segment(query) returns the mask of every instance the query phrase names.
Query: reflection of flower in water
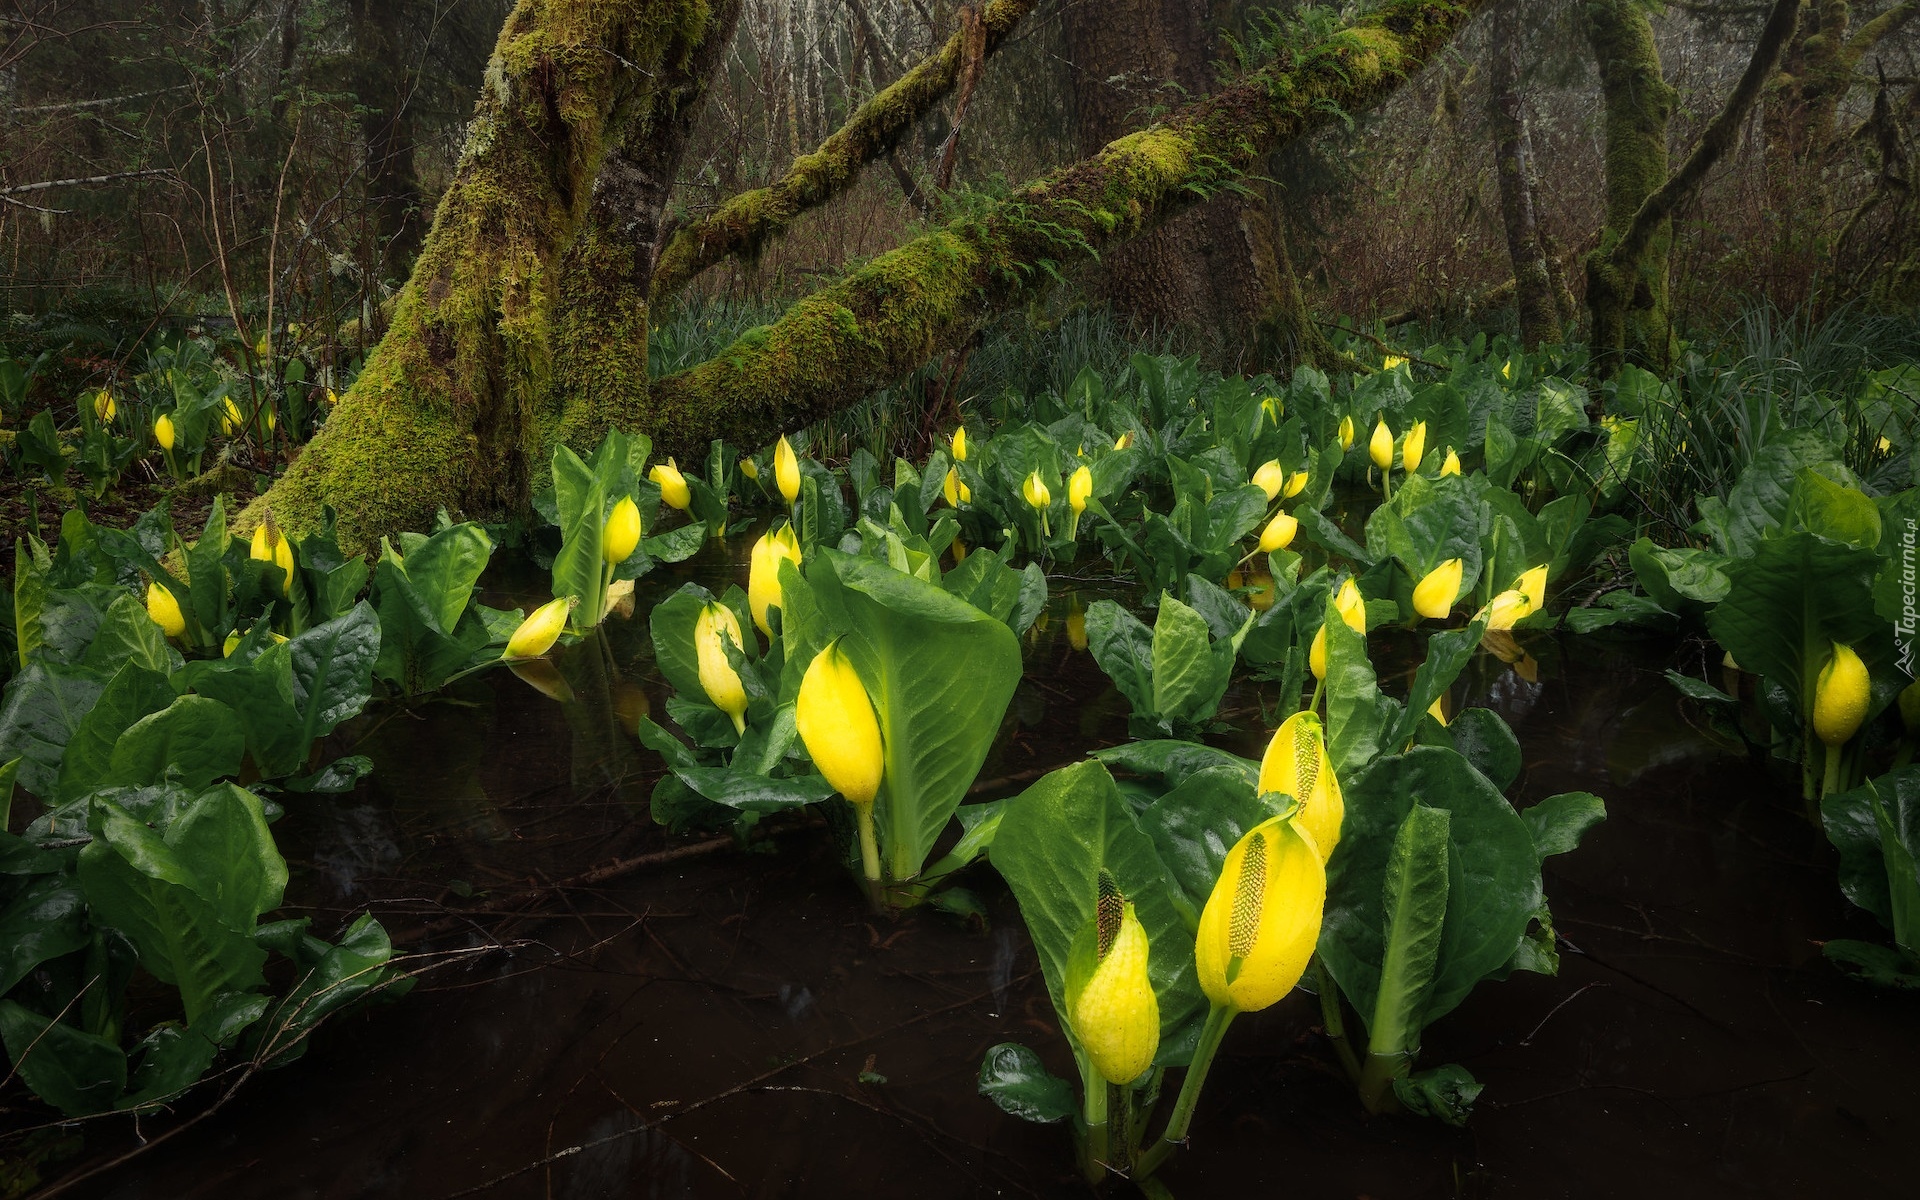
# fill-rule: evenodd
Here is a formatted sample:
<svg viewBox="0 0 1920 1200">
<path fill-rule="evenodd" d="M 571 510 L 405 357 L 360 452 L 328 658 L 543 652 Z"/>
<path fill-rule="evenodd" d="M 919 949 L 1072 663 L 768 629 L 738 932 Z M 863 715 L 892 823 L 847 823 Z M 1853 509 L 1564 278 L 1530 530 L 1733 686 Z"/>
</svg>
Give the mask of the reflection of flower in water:
<svg viewBox="0 0 1920 1200">
<path fill-rule="evenodd" d="M 384 812 L 375 806 L 325 805 L 316 809 L 319 826 L 316 830 L 312 859 L 322 875 L 333 885 L 335 896 L 346 897 L 354 894 L 359 879 L 386 874 L 401 861 L 402 853 Z"/>
<path fill-rule="evenodd" d="M 778 994 L 780 1001 L 785 1008 L 788 1019 L 797 1023 L 808 1015 L 813 1008 L 815 999 L 811 989 L 804 986 L 791 984 L 781 984 Z"/>
</svg>

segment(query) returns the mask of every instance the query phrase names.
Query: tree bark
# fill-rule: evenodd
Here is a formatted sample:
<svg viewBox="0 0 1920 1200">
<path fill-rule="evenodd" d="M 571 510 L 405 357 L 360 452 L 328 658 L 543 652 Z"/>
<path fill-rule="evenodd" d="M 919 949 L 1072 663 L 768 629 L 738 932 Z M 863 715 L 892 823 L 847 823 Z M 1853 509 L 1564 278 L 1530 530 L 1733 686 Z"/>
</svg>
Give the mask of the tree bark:
<svg viewBox="0 0 1920 1200">
<path fill-rule="evenodd" d="M 299 533 L 319 526 L 324 505 L 338 510 L 343 543 L 363 550 L 397 529 L 428 529 L 437 508 L 492 513 L 523 511 L 552 410 L 552 324 L 561 259 L 585 216 L 601 164 L 631 114 L 645 104 L 669 46 L 698 43 L 711 17 L 705 0 L 520 0 L 500 34 L 463 153 L 410 279 L 398 298 L 391 327 L 349 392 L 285 476 L 243 513 L 238 528 L 252 528 L 270 508 L 283 527 Z"/>
<path fill-rule="evenodd" d="M 1505 0 L 1491 13 L 1492 33 L 1488 113 L 1494 139 L 1495 171 L 1500 193 L 1504 228 L 1515 280 L 1515 300 L 1523 344 L 1528 350 L 1564 339 L 1548 257 L 1540 235 L 1535 205 L 1530 132 L 1518 83 L 1518 42 L 1520 14 L 1517 0 Z"/>
</svg>

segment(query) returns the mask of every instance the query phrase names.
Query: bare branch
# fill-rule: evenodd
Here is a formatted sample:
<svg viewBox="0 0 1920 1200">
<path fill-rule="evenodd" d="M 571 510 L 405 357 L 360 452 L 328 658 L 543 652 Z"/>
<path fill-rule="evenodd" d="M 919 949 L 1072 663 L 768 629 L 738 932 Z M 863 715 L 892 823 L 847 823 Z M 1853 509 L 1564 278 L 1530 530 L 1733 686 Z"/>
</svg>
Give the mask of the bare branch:
<svg viewBox="0 0 1920 1200">
<path fill-rule="evenodd" d="M 174 171 L 166 168 L 152 168 L 142 170 L 37 182 L 0 188 L 0 197 L 12 196 L 64 187 L 101 184 L 132 179 L 170 176 Z"/>
</svg>

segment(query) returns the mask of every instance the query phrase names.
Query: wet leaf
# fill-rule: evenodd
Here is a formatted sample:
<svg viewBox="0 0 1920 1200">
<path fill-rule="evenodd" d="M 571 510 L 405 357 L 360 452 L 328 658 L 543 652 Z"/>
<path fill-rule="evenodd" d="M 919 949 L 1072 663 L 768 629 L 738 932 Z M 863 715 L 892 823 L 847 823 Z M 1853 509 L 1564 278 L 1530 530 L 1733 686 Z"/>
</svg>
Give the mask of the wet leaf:
<svg viewBox="0 0 1920 1200">
<path fill-rule="evenodd" d="M 990 1048 L 982 1060 L 977 1089 L 1008 1114 L 1034 1123 L 1054 1123 L 1074 1115 L 1078 1110 L 1073 1085 L 1047 1071 L 1034 1051 L 1019 1043 L 1003 1043 Z"/>
</svg>

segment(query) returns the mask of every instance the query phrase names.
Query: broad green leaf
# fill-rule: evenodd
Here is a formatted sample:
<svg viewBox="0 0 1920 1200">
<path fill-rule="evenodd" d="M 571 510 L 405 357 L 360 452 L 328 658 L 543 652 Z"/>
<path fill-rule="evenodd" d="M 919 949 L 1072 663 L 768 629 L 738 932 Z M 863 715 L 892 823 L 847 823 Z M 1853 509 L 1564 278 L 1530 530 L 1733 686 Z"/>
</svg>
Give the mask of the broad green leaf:
<svg viewBox="0 0 1920 1200">
<path fill-rule="evenodd" d="M 1785 523 L 1837 542 L 1868 549 L 1876 549 L 1882 541 L 1882 519 L 1876 504 L 1857 488 L 1838 483 L 1813 469 L 1803 468 L 1797 473 Z"/>
<path fill-rule="evenodd" d="M 237 775 L 246 750 L 245 734 L 231 709 L 212 699 L 190 695 L 177 698 L 168 708 L 141 719 L 123 733 L 113 748 L 105 783 L 120 786 L 143 786 L 175 777 L 190 788 L 203 787 L 217 779 Z"/>
<path fill-rule="evenodd" d="M 94 840 L 79 853 L 79 875 L 96 921 L 125 932 L 139 950 L 141 963 L 163 982 L 177 985 L 190 1024 L 224 992 L 252 990 L 262 984 L 265 953 L 252 940 L 250 928 L 244 932 L 228 925 L 205 893 L 212 890 L 166 841 L 120 807 L 106 800 L 94 799 Z"/>
<path fill-rule="evenodd" d="M 1170 596 L 1163 595 L 1154 628 L 1152 650 L 1153 703 L 1149 716 L 1198 721 L 1210 718 L 1225 690 L 1231 670 L 1231 657 L 1224 665 L 1212 651 L 1209 628 L 1198 612 Z"/>
<path fill-rule="evenodd" d="M 1456 715 L 1447 730 L 1454 748 L 1503 792 L 1518 777 L 1523 765 L 1520 745 L 1510 726 L 1492 709 L 1477 706 L 1467 708 Z"/>
<path fill-rule="evenodd" d="M 1173 903 L 1165 869 L 1149 837 L 1139 827 L 1106 769 L 1098 762 L 1085 762 L 1053 772 L 1007 803 L 991 856 L 993 863 L 1012 888 L 1032 938 L 1057 1013 L 1066 1013 L 1066 977 L 1074 938 L 1094 919 L 1099 871 L 1104 867 L 1133 906 L 1149 938 L 1149 973 L 1161 1012 L 1160 1064 L 1173 1066 L 1187 1061 L 1205 1008 L 1194 967 L 1193 936 Z M 1063 1029 L 1078 1052 L 1078 1038 L 1063 1019 Z"/>
<path fill-rule="evenodd" d="M 123 592 L 110 606 L 82 660 L 82 664 L 103 674 L 112 673 L 128 662 L 164 675 L 172 670 L 176 656 L 167 644 L 165 634 L 147 612 L 143 602 Z"/>
<path fill-rule="evenodd" d="M 58 782 L 50 798 L 63 802 L 80 798 L 100 786 L 109 777 L 113 747 L 128 728 L 144 718 L 167 708 L 177 696 L 166 675 L 130 662 L 116 672 L 68 740 L 60 763 Z"/>
<path fill-rule="evenodd" d="M 378 617 L 371 605 L 363 600 L 345 614 L 298 635 L 289 644 L 292 673 L 292 698 L 300 718 L 304 744 L 330 733 L 340 723 L 359 713 L 370 697 L 372 671 L 379 652 L 381 632 Z M 429 546 L 467 526 L 457 526 L 429 541 Z"/>
<path fill-rule="evenodd" d="M 816 774 L 784 779 L 729 768 L 689 767 L 676 769 L 674 773 L 693 791 L 711 801 L 744 812 L 773 812 L 819 802 L 835 795 L 835 788 L 821 776 Z"/>
<path fill-rule="evenodd" d="M 1090 605 L 1085 614 L 1085 624 L 1090 650 L 1096 662 L 1133 706 L 1135 713 L 1148 714 L 1153 711 L 1154 634 L 1146 625 L 1113 601 L 1102 600 Z"/>
<path fill-rule="evenodd" d="M 303 723 L 292 699 L 291 643 L 273 645 L 249 660 L 239 653 L 222 660 L 202 660 L 190 663 L 174 676 L 174 685 L 223 704 L 232 712 L 244 734 L 247 749 L 264 777 L 275 778 L 301 769 L 309 753 L 309 739 L 303 736 Z"/>
<path fill-rule="evenodd" d="M 329 1016 L 383 989 L 396 996 L 412 983 L 398 969 L 388 966 L 392 957 L 392 944 L 383 927 L 369 914 L 361 914 L 346 931 L 338 945 L 327 948 L 284 1001 L 272 1008 L 267 1023 L 258 1030 L 261 1042 L 259 1052 L 266 1054 L 274 1065 L 282 1065 L 302 1055 L 310 1032 Z"/>
<path fill-rule="evenodd" d="M 1450 813 L 1414 802 L 1395 834 L 1385 866 L 1382 897 L 1384 911 L 1381 928 L 1383 948 L 1378 987 L 1369 1020 L 1369 1056 L 1402 1056 L 1410 1064 L 1425 1025 L 1426 998 L 1435 980 L 1448 909 Z"/>
<path fill-rule="evenodd" d="M 591 611 L 602 593 L 603 562 L 600 546 L 610 502 L 604 480 L 566 446 L 555 446 L 552 467 L 562 545 L 553 562 L 552 589 L 555 596 L 572 596 L 581 603 L 575 612 L 579 625 L 598 624 L 599 613 Z"/>
<path fill-rule="evenodd" d="M 1732 585 L 1725 571 L 1728 559 L 1711 551 L 1684 547 L 1673 549 L 1659 548 L 1649 538 L 1643 537 L 1634 542 L 1629 551 L 1629 561 L 1642 588 L 1653 601 L 1668 612 L 1684 616 L 1703 616 L 1708 608 L 1724 599 Z"/>
<path fill-rule="evenodd" d="M 1329 759 L 1337 777 L 1344 781 L 1359 771 L 1381 751 L 1385 735 L 1398 718 L 1399 705 L 1380 693 L 1363 635 L 1345 625 L 1330 593 L 1324 601 L 1327 676 L 1325 682 Z"/>
<path fill-rule="evenodd" d="M 1454 1127 L 1464 1127 L 1471 1114 L 1473 1104 L 1484 1088 L 1465 1068 L 1454 1063 L 1394 1079 L 1394 1094 L 1409 1112 L 1438 1119 Z"/>
<path fill-rule="evenodd" d="M 48 568 L 45 549 L 36 538 L 17 538 L 15 542 L 15 575 L 13 581 L 13 611 L 19 670 L 25 670 L 39 646 L 41 637 L 39 620 L 44 607 L 49 586 L 46 577 Z"/>
<path fill-rule="evenodd" d="M 1550 856 L 1569 852 L 1577 847 L 1581 839 L 1588 830 L 1606 818 L 1604 803 L 1599 797 L 1587 792 L 1570 792 L 1547 797 L 1519 813 L 1528 829 L 1538 855 L 1543 860 Z"/>
<path fill-rule="evenodd" d="M 1893 931 L 1896 943 L 1911 954 L 1920 952 L 1920 767 L 1910 765 L 1848 792 L 1822 798 L 1823 825 L 1841 857 L 1841 887 L 1849 900 L 1873 913 Z"/>
<path fill-rule="evenodd" d="M 1019 643 L 1008 626 L 933 585 L 865 559 L 825 549 L 808 564 L 807 574 L 828 624 L 844 631 L 843 645 L 873 700 L 883 736 L 885 767 L 875 818 L 894 880 L 915 876 L 974 780 L 993 743 L 1023 669 Z"/>
<path fill-rule="evenodd" d="M 1052 1123 L 1074 1116 L 1079 1110 L 1072 1084 L 1048 1072 L 1035 1052 L 1019 1043 L 1002 1043 L 989 1048 L 981 1064 L 978 1081 L 978 1091 L 992 1100 L 1003 1111 L 1020 1119 L 1037 1123 Z"/>
<path fill-rule="evenodd" d="M 1839 968 L 1862 981 L 1878 986 L 1920 991 L 1920 959 L 1901 950 L 1849 939 L 1835 939 L 1824 943 L 1823 954 Z"/>
<path fill-rule="evenodd" d="M 684 698 L 705 703 L 706 696 L 699 679 L 698 657 L 694 641 L 694 632 L 701 609 L 715 598 L 701 585 L 689 583 L 655 606 L 649 617 L 650 634 L 657 666 L 675 691 Z"/>
<path fill-rule="evenodd" d="M 229 782 L 204 792 L 171 822 L 163 840 L 193 871 L 202 886 L 198 890 L 230 928 L 251 931 L 260 916 L 280 906 L 288 878 L 287 867 L 274 842 L 259 797 Z"/>
<path fill-rule="evenodd" d="M 1465 627 L 1437 632 L 1426 640 L 1426 657 L 1416 672 L 1408 697 L 1386 739 L 1388 748 L 1405 744 L 1411 740 L 1420 720 L 1455 681 L 1481 643 L 1485 633 L 1486 617 L 1477 617 Z"/>
<path fill-rule="evenodd" d="M 1177 787 L 1195 774 L 1216 768 L 1229 768 L 1238 773 L 1250 789 L 1257 784 L 1260 764 L 1215 748 L 1181 740 L 1160 739 L 1133 741 L 1095 751 L 1093 757 L 1112 769 L 1159 778 L 1169 787 Z"/>
<path fill-rule="evenodd" d="M 1740 559 L 1754 555 L 1764 536 L 1781 525 L 1788 517 L 1799 472 L 1809 468 L 1838 482 L 1853 484 L 1853 476 L 1822 436 L 1810 430 L 1795 430 L 1771 440 L 1754 455 L 1724 501 L 1724 525 L 1703 521 L 1719 553 Z"/>
<path fill-rule="evenodd" d="M 8 682 L 0 709 L 0 761 L 20 759 L 17 780 L 24 789 L 46 800 L 55 797 L 63 751 L 101 696 L 105 683 L 93 672 L 35 661 Z"/>
<path fill-rule="evenodd" d="M 33 880 L 0 911 L 0 996 L 8 992 L 40 964 L 87 947 L 90 940 L 86 925 L 86 899 L 73 877 L 62 874 Z"/>
<path fill-rule="evenodd" d="M 82 1116 L 110 1109 L 125 1088 L 127 1076 L 126 1057 L 115 1043 L 61 1022 L 53 1021 L 10 1000 L 0 1000 L 0 1034 L 19 1077 L 36 1096 L 70 1116 Z"/>
<path fill-rule="evenodd" d="M 405 572 L 439 632 L 450 634 L 455 630 L 492 552 L 492 540 L 476 523 L 465 522 L 437 532 L 407 554 L 404 564 Z"/>
<path fill-rule="evenodd" d="M 1138 815 L 1141 828 L 1149 834 L 1174 886 L 1168 892 L 1190 933 L 1197 930 L 1200 915 L 1219 877 L 1226 855 L 1245 833 L 1280 810 L 1256 795 L 1257 784 L 1234 766 L 1218 766 L 1193 774 L 1148 806 Z"/>
</svg>

